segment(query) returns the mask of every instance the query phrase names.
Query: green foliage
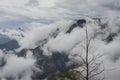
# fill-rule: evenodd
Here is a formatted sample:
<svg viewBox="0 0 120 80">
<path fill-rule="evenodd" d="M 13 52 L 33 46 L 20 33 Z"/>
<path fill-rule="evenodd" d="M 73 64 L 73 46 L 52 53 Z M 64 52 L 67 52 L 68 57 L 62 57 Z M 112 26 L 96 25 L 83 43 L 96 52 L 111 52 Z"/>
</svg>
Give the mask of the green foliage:
<svg viewBox="0 0 120 80">
<path fill-rule="evenodd" d="M 48 76 L 47 80 L 80 80 L 80 72 L 75 70 L 69 70 L 71 71 L 67 71 L 62 73 L 56 73 L 49 76 Z"/>
</svg>

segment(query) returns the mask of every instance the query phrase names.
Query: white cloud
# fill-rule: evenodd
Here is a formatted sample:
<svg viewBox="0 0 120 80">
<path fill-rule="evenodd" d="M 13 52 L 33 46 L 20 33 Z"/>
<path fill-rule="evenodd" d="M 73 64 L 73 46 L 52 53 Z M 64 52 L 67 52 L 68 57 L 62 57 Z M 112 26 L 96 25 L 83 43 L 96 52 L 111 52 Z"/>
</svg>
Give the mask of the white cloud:
<svg viewBox="0 0 120 80">
<path fill-rule="evenodd" d="M 21 40 L 19 42 L 21 46 L 21 48 L 33 48 L 37 46 L 35 45 L 39 45 L 39 42 L 45 40 L 45 39 L 49 39 L 51 34 L 53 34 L 57 29 L 58 27 L 60 31 L 65 32 L 68 28 L 73 22 L 70 20 L 68 21 L 62 20 L 60 21 L 59 21 L 53 24 L 47 25 L 43 25 L 35 23 L 34 23 L 30 25 L 29 26 L 29 30 L 24 33 L 24 35 L 25 37 Z"/>
<path fill-rule="evenodd" d="M 85 17 L 91 17 L 108 16 L 119 16 L 120 10 L 119 12 L 119 7 L 120 1 L 118 0 L 114 1 L 114 0 L 107 1 L 95 0 L 73 0 L 49 0 L 19 0 L 21 1 L 15 0 L 10 0 L 12 1 L 6 0 L 1 0 L 0 3 L 0 15 L 2 18 L 2 20 L 12 20 L 19 19 L 17 20 L 24 18 L 42 19 L 51 19 L 53 20 L 65 18 L 74 18 Z M 5 13 L 6 14 L 1 14 L 1 13 Z"/>
<path fill-rule="evenodd" d="M 2 57 L 6 60 L 6 64 L 2 67 L 4 68 L 0 68 L 0 78 L 12 77 L 16 78 L 20 75 L 24 75 L 21 77 L 25 77 L 27 75 L 28 76 L 29 74 L 29 78 L 32 74 L 32 70 L 34 65 L 35 60 L 34 59 L 29 57 L 25 58 L 21 57 L 17 57 L 16 55 L 12 54 L 7 54 Z M 6 53 L 1 52 L 4 54 Z"/>
<path fill-rule="evenodd" d="M 72 49 L 72 47 L 73 49 L 75 45 L 76 46 L 79 42 L 80 44 L 80 40 L 81 42 L 84 38 L 84 33 L 85 33 L 83 29 L 77 28 L 70 34 L 62 33 L 60 33 L 54 40 L 54 38 L 49 41 L 48 42 L 45 46 L 48 48 L 49 48 L 50 51 L 56 51 L 69 53 Z M 80 37 L 78 36 L 81 35 Z"/>
</svg>

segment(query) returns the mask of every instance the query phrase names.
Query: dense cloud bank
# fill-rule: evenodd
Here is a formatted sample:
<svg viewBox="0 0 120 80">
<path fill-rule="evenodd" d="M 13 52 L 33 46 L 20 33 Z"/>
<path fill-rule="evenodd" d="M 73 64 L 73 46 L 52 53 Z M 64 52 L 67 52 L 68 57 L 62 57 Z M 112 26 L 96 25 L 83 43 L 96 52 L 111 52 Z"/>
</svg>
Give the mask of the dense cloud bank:
<svg viewBox="0 0 120 80">
<path fill-rule="evenodd" d="M 10 54 L 5 54 L 5 52 L 1 51 L 0 52 L 0 79 L 3 79 L 4 80 L 5 77 L 5 80 L 7 79 L 14 80 L 19 80 L 17 79 L 24 80 L 31 80 L 32 70 L 34 66 L 35 60 L 29 56 L 30 57 L 23 58 L 25 57 L 17 57 L 17 55 L 11 54 L 11 52 L 8 53 Z"/>
<path fill-rule="evenodd" d="M 5 30 L 7 31 L 1 30 L 0 33 L 1 35 L 5 35 L 9 37 L 11 39 L 17 40 L 20 47 L 17 49 L 11 51 L 7 51 L 4 49 L 0 51 L 0 78 L 11 78 L 17 80 L 30 80 L 30 78 L 34 75 L 33 72 L 36 71 L 40 73 L 38 74 L 44 73 L 45 75 L 50 72 L 46 73 L 42 72 L 47 70 L 47 68 L 39 68 L 40 65 L 36 65 L 36 63 L 43 64 L 39 62 L 41 58 L 49 64 L 53 64 L 51 66 L 47 65 L 49 67 L 55 67 L 56 71 L 57 69 L 58 68 L 54 65 L 58 65 L 64 64 L 64 66 L 66 70 L 66 66 L 71 64 L 72 63 L 77 63 L 81 64 L 81 59 L 78 57 L 79 55 L 83 56 L 85 55 L 85 49 L 86 31 L 85 31 L 87 26 L 88 34 L 89 38 L 92 38 L 90 45 L 89 55 L 95 55 L 99 54 L 104 56 L 99 60 L 104 62 L 102 66 L 105 68 L 104 74 L 105 80 L 119 80 L 119 76 L 120 70 L 119 72 L 120 59 L 119 61 L 120 55 L 120 22 L 119 24 L 120 18 L 118 17 L 115 18 L 95 18 L 93 19 L 89 18 L 77 20 L 62 20 L 52 24 L 46 25 L 41 24 L 37 23 L 33 23 L 29 24 L 29 28 L 25 31 L 19 30 L 18 34 L 16 29 L 13 30 L 9 29 Z M 59 60 L 57 59 L 61 59 L 60 63 L 58 64 Z M 59 57 L 61 58 L 56 59 L 55 57 Z M 13 33 L 17 35 L 12 35 Z M 78 55 L 78 56 L 72 56 L 74 55 Z M 52 56 L 51 58 L 48 56 Z M 63 62 L 66 61 L 67 63 Z"/>
</svg>

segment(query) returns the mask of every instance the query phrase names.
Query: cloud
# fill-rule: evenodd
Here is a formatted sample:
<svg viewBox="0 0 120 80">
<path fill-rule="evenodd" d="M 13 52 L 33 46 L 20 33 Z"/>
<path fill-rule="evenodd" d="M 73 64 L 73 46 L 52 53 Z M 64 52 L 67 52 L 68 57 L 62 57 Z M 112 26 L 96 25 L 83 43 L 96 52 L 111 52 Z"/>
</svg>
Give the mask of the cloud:
<svg viewBox="0 0 120 80">
<path fill-rule="evenodd" d="M 1 69 L 0 67 L 0 78 L 10 78 L 8 77 L 14 78 L 18 78 L 19 75 L 22 75 L 21 78 L 23 77 L 24 78 L 30 76 L 29 77 L 32 75 L 32 71 L 35 61 L 34 59 L 29 56 L 27 58 L 19 57 L 15 56 L 17 55 L 11 54 L 6 54 L 3 52 L 0 53 L 0 54 L 4 54 L 3 57 L 5 59 L 6 63 Z M 22 79 L 24 80 L 26 79 Z"/>
<path fill-rule="evenodd" d="M 94 17 L 111 16 L 119 16 L 120 11 L 119 10 L 119 5 L 120 1 L 118 0 L 114 1 L 114 0 L 107 1 L 93 0 L 73 0 L 75 1 L 69 0 L 50 0 L 52 1 L 46 0 L 19 0 L 21 1 L 14 0 L 8 1 L 10 0 L 1 0 L 0 3 L 1 8 L 0 9 L 0 15 L 2 18 L 1 20 L 5 21 L 8 20 L 20 20 L 24 18 L 41 19 L 49 19 L 54 20 L 64 19 L 68 18 L 67 19 L 73 18 L 72 19 L 83 17 Z"/>
<path fill-rule="evenodd" d="M 53 52 L 56 51 L 68 53 L 73 49 L 71 48 L 75 48 L 73 47 L 78 44 L 79 42 L 80 44 L 80 40 L 81 42 L 84 38 L 84 32 L 85 34 L 84 30 L 82 30 L 78 28 L 77 28 L 70 34 L 63 33 L 61 32 L 54 40 L 54 38 L 48 41 L 48 43 L 44 46 L 47 48 L 51 51 Z M 81 35 L 81 37 L 77 37 L 80 35 Z"/>
<path fill-rule="evenodd" d="M 102 6 L 114 11 L 118 10 L 119 12 L 120 5 L 119 7 L 120 1 L 119 0 L 113 1 L 115 0 L 104 1 L 96 0 L 96 2 L 99 2 L 101 6 Z"/>
<path fill-rule="evenodd" d="M 36 47 L 36 44 L 40 45 L 39 44 L 39 42 L 46 40 L 50 40 L 48 39 L 51 38 L 51 34 L 52 34 L 58 29 L 63 32 L 65 32 L 73 22 L 74 21 L 68 20 L 70 21 L 62 20 L 60 21 L 59 21 L 55 23 L 49 25 L 45 25 L 36 23 L 29 24 L 29 28 L 24 34 L 25 37 L 21 40 L 19 41 L 19 45 L 20 44 L 22 49 L 25 48 L 29 48 L 27 49 L 32 48 Z M 29 39 L 29 43 L 28 41 Z"/>
<path fill-rule="evenodd" d="M 29 0 L 29 2 L 25 5 L 32 6 L 38 6 L 39 4 L 38 0 Z"/>
</svg>

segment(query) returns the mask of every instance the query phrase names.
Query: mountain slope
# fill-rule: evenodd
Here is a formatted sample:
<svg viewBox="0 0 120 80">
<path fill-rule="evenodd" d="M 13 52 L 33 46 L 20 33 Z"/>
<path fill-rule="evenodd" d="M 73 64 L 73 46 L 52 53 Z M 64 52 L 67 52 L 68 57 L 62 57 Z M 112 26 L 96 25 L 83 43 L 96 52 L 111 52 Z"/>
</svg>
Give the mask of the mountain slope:
<svg viewBox="0 0 120 80">
<path fill-rule="evenodd" d="M 9 63 L 8 58 L 14 57 L 21 60 L 21 58 L 26 60 L 23 63 L 28 60 L 35 60 L 35 62 L 26 69 L 20 71 L 24 71 L 16 75 L 11 75 L 14 73 L 11 73 L 6 77 L 7 73 L 6 73 L 5 77 L 3 76 L 1 77 L 5 78 L 11 78 L 12 80 L 16 80 L 16 76 L 20 78 L 19 79 L 23 78 L 29 74 L 27 73 L 31 73 L 29 75 L 30 78 L 32 76 L 35 80 L 40 79 L 44 79 L 52 73 L 61 72 L 67 71 L 71 69 L 75 69 L 81 66 L 82 62 L 79 56 L 84 56 L 85 51 L 86 29 L 87 27 L 89 39 L 90 38 L 92 38 L 90 49 L 90 54 L 95 55 L 97 54 L 104 55 L 105 58 L 100 60 L 102 61 L 105 60 L 103 64 L 104 64 L 107 69 L 110 68 L 114 67 L 115 66 L 110 66 L 108 65 L 113 65 L 118 66 L 119 62 L 120 52 L 119 46 L 120 38 L 119 40 L 120 32 L 120 28 L 119 23 L 120 19 L 118 18 L 111 19 L 107 18 L 86 18 L 88 19 L 70 20 L 65 20 L 59 21 L 53 24 L 40 26 L 41 27 L 30 27 L 27 31 L 18 33 L 21 35 L 19 37 L 17 32 L 13 35 L 9 35 L 8 36 L 9 32 L 7 32 L 7 36 L 14 39 L 4 44 L 0 45 L 1 50 L 2 49 L 6 48 L 6 50 L 13 50 L 12 54 L 6 54 L 1 58 L 6 61 L 6 65 L 3 65 L 3 70 L 5 66 L 6 68 L 7 63 Z M 15 38 L 14 35 L 18 35 Z M 31 62 L 27 62 L 28 63 L 22 65 L 26 66 L 24 65 Z M 16 65 L 16 63 L 11 65 Z M 4 53 L 4 50 L 3 52 L 0 53 Z M 8 53 L 10 52 L 5 51 Z M 6 59 L 7 56 L 8 59 Z M 24 73 L 24 75 L 21 74 Z M 114 62 L 116 63 L 111 63 Z"/>
</svg>

